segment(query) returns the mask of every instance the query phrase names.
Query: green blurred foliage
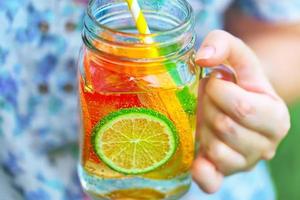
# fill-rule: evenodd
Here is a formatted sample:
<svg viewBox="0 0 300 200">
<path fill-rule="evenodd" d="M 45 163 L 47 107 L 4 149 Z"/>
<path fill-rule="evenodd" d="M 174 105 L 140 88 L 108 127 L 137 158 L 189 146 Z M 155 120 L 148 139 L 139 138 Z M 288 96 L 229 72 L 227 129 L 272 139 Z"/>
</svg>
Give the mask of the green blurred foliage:
<svg viewBox="0 0 300 200">
<path fill-rule="evenodd" d="M 277 191 L 278 200 L 300 200 L 300 102 L 299 104 L 291 105 L 289 109 L 291 116 L 291 128 L 289 133 L 285 140 L 281 144 L 277 152 L 276 156 L 270 163 L 270 167 L 271 171 Z"/>
</svg>

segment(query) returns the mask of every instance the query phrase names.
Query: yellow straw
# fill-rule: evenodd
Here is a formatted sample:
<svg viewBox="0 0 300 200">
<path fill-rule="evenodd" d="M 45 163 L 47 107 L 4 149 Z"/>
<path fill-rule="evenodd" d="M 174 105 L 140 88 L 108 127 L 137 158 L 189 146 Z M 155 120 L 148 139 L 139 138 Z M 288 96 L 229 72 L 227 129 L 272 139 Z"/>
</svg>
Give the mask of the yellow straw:
<svg viewBox="0 0 300 200">
<path fill-rule="evenodd" d="M 136 26 L 140 34 L 151 34 L 148 24 L 141 9 L 139 5 L 138 0 L 126 0 L 130 11 L 132 13 L 132 17 L 133 17 L 136 24 Z M 151 52 L 151 57 L 158 57 L 159 55 L 158 49 L 154 47 Z M 148 44 L 153 44 L 154 42 L 152 38 L 151 37 L 147 37 L 143 40 Z M 172 77 L 167 77 L 170 78 L 169 83 L 170 84 L 173 86 L 177 85 L 176 84 L 174 80 L 172 80 Z"/>
<path fill-rule="evenodd" d="M 137 28 L 139 32 L 139 33 L 144 34 L 151 34 L 151 33 L 146 20 L 144 16 L 142 11 L 141 10 L 137 0 L 126 0 L 128 4 L 129 9 L 131 12 L 134 19 L 136 23 Z"/>
<path fill-rule="evenodd" d="M 136 24 L 137 30 L 138 28 L 139 33 L 144 34 L 151 34 L 148 24 L 140 7 L 138 3 L 138 0 L 126 0 L 130 11 L 131 11 L 133 17 Z M 179 72 L 176 70 L 171 70 L 173 71 L 169 71 L 170 75 L 171 76 L 167 78 L 170 79 L 169 84 L 171 84 L 171 86 L 175 86 L 180 85 L 183 83 L 180 76 Z M 151 52 L 151 56 L 154 57 L 158 57 L 161 55 L 160 54 L 157 48 L 156 49 L 155 46 Z M 152 38 L 151 37 L 147 37 L 143 40 L 148 44 L 153 44 L 154 42 Z M 165 66 L 168 70 L 168 64 L 165 64 Z"/>
</svg>

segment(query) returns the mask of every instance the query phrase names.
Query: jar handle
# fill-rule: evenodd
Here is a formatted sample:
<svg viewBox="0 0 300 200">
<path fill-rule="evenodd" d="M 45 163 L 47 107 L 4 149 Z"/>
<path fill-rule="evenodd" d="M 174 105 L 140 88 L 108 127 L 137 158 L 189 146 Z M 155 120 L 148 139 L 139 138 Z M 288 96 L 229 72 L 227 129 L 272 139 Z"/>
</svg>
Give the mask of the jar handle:
<svg viewBox="0 0 300 200">
<path fill-rule="evenodd" d="M 226 63 L 216 66 L 207 68 L 201 67 L 201 69 L 200 78 L 203 79 L 211 77 L 213 77 L 224 80 L 232 82 L 236 84 L 237 84 L 237 75 L 235 71 L 228 63 L 229 62 L 224 62 Z"/>
</svg>

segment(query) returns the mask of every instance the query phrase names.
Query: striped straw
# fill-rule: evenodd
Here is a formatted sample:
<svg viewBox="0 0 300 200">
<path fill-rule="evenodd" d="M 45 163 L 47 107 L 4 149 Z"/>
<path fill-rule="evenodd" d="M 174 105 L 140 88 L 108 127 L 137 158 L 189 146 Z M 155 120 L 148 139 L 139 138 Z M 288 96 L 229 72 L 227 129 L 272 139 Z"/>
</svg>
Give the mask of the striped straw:
<svg viewBox="0 0 300 200">
<path fill-rule="evenodd" d="M 139 33 L 144 34 L 151 34 L 151 33 L 146 20 L 142 12 L 138 3 L 138 0 L 126 0 L 128 4 L 129 9 L 131 12 L 136 23 L 137 28 L 139 32 Z"/>
<path fill-rule="evenodd" d="M 136 23 L 136 26 L 139 32 L 139 33 L 144 34 L 151 34 L 151 32 L 149 28 L 148 24 L 140 7 L 138 3 L 138 0 L 126 0 L 128 4 L 129 9 L 131 12 L 134 19 Z M 151 37 L 147 37 L 143 40 L 147 43 L 150 44 L 154 43 L 153 39 Z M 154 51 L 155 55 L 157 56 L 159 55 L 157 51 Z"/>
<path fill-rule="evenodd" d="M 140 7 L 138 3 L 138 0 L 126 0 L 130 11 L 131 12 L 136 24 L 137 30 L 138 28 L 139 33 L 144 34 L 151 34 L 148 24 Z M 178 71 L 169 71 L 170 74 L 174 82 L 174 84 L 179 85 L 183 84 L 182 80 Z M 153 38 L 149 37 L 147 37 L 143 40 L 148 44 L 153 44 L 154 42 Z M 159 53 L 157 48 L 153 49 L 152 54 L 155 56 L 159 56 Z M 166 64 L 165 63 L 165 67 L 168 69 L 170 67 L 170 64 Z M 171 65 L 175 65 L 177 64 L 173 63 Z"/>
</svg>

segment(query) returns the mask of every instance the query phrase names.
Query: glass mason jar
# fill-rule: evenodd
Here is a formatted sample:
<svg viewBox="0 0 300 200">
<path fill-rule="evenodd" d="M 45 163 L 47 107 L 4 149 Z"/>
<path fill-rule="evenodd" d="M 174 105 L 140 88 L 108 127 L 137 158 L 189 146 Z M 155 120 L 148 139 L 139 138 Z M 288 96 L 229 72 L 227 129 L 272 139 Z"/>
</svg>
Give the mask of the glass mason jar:
<svg viewBox="0 0 300 200">
<path fill-rule="evenodd" d="M 147 0 L 139 2 L 147 21 L 152 34 L 143 35 L 138 33 L 135 23 L 124 0 L 91 0 L 84 20 L 83 37 L 84 45 L 80 54 L 78 79 L 80 100 L 82 133 L 80 140 L 80 161 L 78 169 L 81 183 L 85 191 L 95 199 L 149 199 L 153 200 L 164 199 L 177 199 L 186 193 L 191 183 L 190 168 L 194 159 L 196 118 L 199 70 L 194 63 L 194 45 L 195 39 L 192 8 L 185 0 Z"/>
</svg>

